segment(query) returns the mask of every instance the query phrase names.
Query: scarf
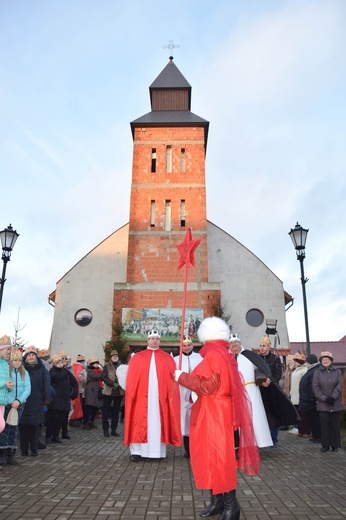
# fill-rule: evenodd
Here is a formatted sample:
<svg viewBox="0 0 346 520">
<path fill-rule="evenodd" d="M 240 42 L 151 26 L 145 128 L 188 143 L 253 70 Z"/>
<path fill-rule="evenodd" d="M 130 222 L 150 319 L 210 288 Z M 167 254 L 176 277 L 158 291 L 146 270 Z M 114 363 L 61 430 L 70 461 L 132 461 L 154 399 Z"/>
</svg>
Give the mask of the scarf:
<svg viewBox="0 0 346 520">
<path fill-rule="evenodd" d="M 91 370 L 96 373 L 100 373 L 103 371 L 99 368 L 92 368 Z M 101 378 L 98 381 L 98 385 L 102 390 L 103 386 L 103 382 Z"/>
</svg>

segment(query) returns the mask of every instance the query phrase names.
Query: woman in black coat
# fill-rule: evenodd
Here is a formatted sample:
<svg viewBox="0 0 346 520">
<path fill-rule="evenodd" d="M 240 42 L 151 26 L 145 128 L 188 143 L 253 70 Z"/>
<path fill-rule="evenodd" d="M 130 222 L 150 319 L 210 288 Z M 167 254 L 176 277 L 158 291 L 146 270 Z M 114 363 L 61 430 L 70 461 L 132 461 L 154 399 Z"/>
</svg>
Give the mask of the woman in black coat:
<svg viewBox="0 0 346 520">
<path fill-rule="evenodd" d="M 26 402 L 23 413 L 21 417 L 19 425 L 21 454 L 24 456 L 28 455 L 28 451 L 30 446 L 32 456 L 37 456 L 38 452 L 38 446 L 40 429 L 44 419 L 44 404 L 49 404 L 51 397 L 48 374 L 45 366 L 34 351 L 29 351 L 24 355 L 23 360 L 24 368 L 28 371 L 31 383 L 31 392 Z"/>
<path fill-rule="evenodd" d="M 71 409 L 71 400 L 75 399 L 78 395 L 79 389 L 77 380 L 74 376 L 68 369 L 64 367 L 64 361 L 60 355 L 55 355 L 52 359 L 52 366 L 50 373 L 51 385 L 55 392 L 55 394 L 48 406 L 47 417 L 46 440 L 46 444 L 55 443 L 61 443 L 59 436 L 59 432 L 62 427 L 64 421 L 68 415 Z"/>
</svg>

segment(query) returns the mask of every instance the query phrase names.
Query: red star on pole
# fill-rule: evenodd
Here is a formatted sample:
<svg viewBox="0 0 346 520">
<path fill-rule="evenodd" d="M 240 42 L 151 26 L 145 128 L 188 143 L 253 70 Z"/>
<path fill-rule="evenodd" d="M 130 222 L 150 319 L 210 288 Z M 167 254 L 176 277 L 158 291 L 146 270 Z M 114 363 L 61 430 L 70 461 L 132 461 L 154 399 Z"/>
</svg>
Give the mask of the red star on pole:
<svg viewBox="0 0 346 520">
<path fill-rule="evenodd" d="M 177 270 L 181 269 L 185 264 L 187 269 L 191 266 L 195 267 L 195 258 L 194 254 L 202 239 L 193 240 L 192 237 L 191 229 L 189 228 L 186 233 L 184 241 L 180 244 L 176 246 L 180 254 L 179 262 L 178 263 Z"/>
</svg>

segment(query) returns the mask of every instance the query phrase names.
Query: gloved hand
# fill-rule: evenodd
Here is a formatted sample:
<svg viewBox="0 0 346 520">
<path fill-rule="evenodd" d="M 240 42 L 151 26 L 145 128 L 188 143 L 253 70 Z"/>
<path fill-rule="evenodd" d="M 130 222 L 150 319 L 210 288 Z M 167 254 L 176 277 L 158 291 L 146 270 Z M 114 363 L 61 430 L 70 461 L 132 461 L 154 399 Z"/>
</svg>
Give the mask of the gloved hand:
<svg viewBox="0 0 346 520">
<path fill-rule="evenodd" d="M 191 393 L 191 398 L 194 404 L 197 401 L 198 397 L 197 393 L 193 391 Z"/>
<path fill-rule="evenodd" d="M 174 375 L 174 380 L 177 381 L 178 381 L 178 380 L 180 376 L 183 371 L 181 370 L 175 370 Z"/>
<path fill-rule="evenodd" d="M 334 405 L 335 401 L 335 399 L 331 397 L 327 397 L 326 399 L 326 403 L 331 404 L 329 405 Z"/>
</svg>

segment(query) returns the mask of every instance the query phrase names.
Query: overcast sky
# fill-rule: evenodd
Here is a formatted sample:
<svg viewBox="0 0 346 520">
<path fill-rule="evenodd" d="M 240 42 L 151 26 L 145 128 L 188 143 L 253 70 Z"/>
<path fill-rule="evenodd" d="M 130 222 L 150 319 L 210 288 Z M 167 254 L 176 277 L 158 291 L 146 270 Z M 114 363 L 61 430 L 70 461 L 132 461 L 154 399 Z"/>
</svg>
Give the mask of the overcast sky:
<svg viewBox="0 0 346 520">
<path fill-rule="evenodd" d="M 128 221 L 133 146 L 129 122 L 150 111 L 148 87 L 169 61 L 168 41 L 178 46 L 172 51 L 175 63 L 192 87 L 192 112 L 210 121 L 207 155 L 207 187 L 208 219 L 229 233 L 256 255 L 283 281 L 284 289 L 294 297 L 294 306 L 286 312 L 290 341 L 305 340 L 305 333 L 299 263 L 288 233 L 297 221 L 309 230 L 306 249 L 305 270 L 311 341 L 338 340 L 346 334 L 346 98 L 346 2 L 342 0 L 213 0 L 176 0 L 172 3 L 155 0 L 50 0 L 0 0 L 0 155 L 1 193 L 0 230 L 11 224 L 20 234 L 7 269 L 0 323 L 0 333 L 13 336 L 19 308 L 23 339 L 40 348 L 48 348 L 54 311 L 47 298 L 58 280 L 97 244 Z"/>
</svg>

